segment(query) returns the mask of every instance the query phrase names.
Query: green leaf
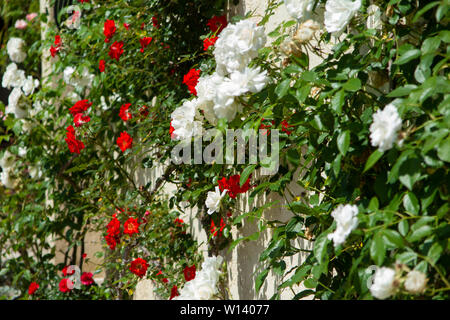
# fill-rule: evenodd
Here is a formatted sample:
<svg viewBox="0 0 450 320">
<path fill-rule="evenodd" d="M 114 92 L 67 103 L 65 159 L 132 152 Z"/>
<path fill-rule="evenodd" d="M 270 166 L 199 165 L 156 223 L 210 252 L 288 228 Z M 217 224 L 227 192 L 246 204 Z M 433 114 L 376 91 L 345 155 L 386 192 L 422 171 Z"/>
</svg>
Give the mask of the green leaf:
<svg viewBox="0 0 450 320">
<path fill-rule="evenodd" d="M 447 139 L 441 141 L 437 148 L 437 154 L 439 158 L 443 161 L 450 162 L 450 137 L 445 138 Z"/>
<path fill-rule="evenodd" d="M 361 80 L 357 78 L 351 78 L 353 79 L 349 79 L 343 86 L 344 89 L 348 91 L 354 92 L 360 89 L 361 87 Z"/>
<path fill-rule="evenodd" d="M 256 164 L 252 164 L 252 165 L 247 166 L 243 171 L 240 177 L 240 186 L 242 187 L 245 183 L 251 174 L 255 169 L 256 168 Z"/>
<path fill-rule="evenodd" d="M 373 261 L 379 266 L 381 266 L 385 258 L 386 253 L 386 249 L 384 241 L 381 232 L 378 232 L 372 239 L 370 249 L 370 255 Z"/>
<path fill-rule="evenodd" d="M 265 269 L 265 270 L 258 274 L 258 275 L 255 280 L 255 287 L 256 293 L 259 293 L 259 291 L 267 276 L 269 272 L 269 269 Z"/>
<path fill-rule="evenodd" d="M 321 263 L 322 263 L 327 255 L 327 246 L 330 241 L 328 238 L 326 233 L 322 233 L 315 241 L 314 243 L 314 247 L 313 252 L 314 252 L 314 256 L 320 264 Z"/>
<path fill-rule="evenodd" d="M 383 232 L 384 236 L 388 239 L 387 240 L 393 244 L 398 248 L 403 248 L 404 246 L 404 242 L 402 236 L 397 232 L 393 230 L 387 229 L 386 228 Z"/>
<path fill-rule="evenodd" d="M 403 200 L 403 205 L 407 212 L 409 212 L 417 215 L 419 213 L 420 207 L 419 202 L 415 195 L 411 192 L 407 192 L 404 197 Z"/>
<path fill-rule="evenodd" d="M 431 247 L 429 250 L 427 255 L 433 263 L 434 264 L 436 264 L 439 259 L 440 258 L 442 253 L 444 250 L 443 246 L 439 242 L 435 242 Z"/>
<path fill-rule="evenodd" d="M 372 153 L 366 162 L 363 172 L 363 173 L 369 170 L 382 156 L 384 152 L 380 151 L 379 148 Z"/>
<path fill-rule="evenodd" d="M 344 104 L 345 92 L 344 90 L 340 90 L 332 97 L 331 102 L 331 106 L 334 111 L 339 115 L 342 113 L 342 108 Z"/>
<path fill-rule="evenodd" d="M 407 220 L 402 220 L 398 225 L 398 229 L 400 233 L 402 236 L 406 236 L 409 230 L 409 224 Z"/>
<path fill-rule="evenodd" d="M 419 178 L 420 176 L 420 171 L 421 161 L 417 158 L 411 158 L 402 163 L 402 164 L 399 171 L 399 178 L 400 182 L 410 190 L 412 190 L 415 183 Z"/>
<path fill-rule="evenodd" d="M 425 237 L 431 234 L 433 230 L 433 228 L 432 227 L 428 225 L 423 225 L 425 226 L 422 226 L 416 230 L 412 232 L 412 234 L 406 239 L 410 242 L 414 242 L 420 240 Z"/>
<path fill-rule="evenodd" d="M 388 94 L 387 97 L 397 97 L 406 96 L 410 94 L 411 92 L 417 88 L 417 85 L 409 84 L 405 85 L 405 86 L 397 88 Z"/>
<path fill-rule="evenodd" d="M 421 53 L 422 52 L 418 49 L 411 49 L 402 54 L 394 63 L 394 64 L 401 65 L 406 63 L 410 61 L 419 57 L 420 57 Z"/>
<path fill-rule="evenodd" d="M 338 137 L 337 140 L 337 144 L 338 148 L 342 155 L 346 156 L 345 155 L 348 150 L 350 143 L 350 133 L 348 130 L 344 130 L 346 131 L 341 132 Z"/>
<path fill-rule="evenodd" d="M 279 83 L 275 89 L 275 93 L 277 94 L 278 98 L 280 98 L 284 97 L 287 93 L 290 87 L 290 85 L 291 79 L 286 79 Z"/>
</svg>

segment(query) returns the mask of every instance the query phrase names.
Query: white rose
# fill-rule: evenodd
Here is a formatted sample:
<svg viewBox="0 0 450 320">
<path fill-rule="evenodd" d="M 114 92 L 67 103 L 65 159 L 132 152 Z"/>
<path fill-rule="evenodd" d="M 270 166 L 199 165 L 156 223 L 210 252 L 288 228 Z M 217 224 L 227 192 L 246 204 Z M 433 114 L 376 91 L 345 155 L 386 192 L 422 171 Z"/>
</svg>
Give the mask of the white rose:
<svg viewBox="0 0 450 320">
<path fill-rule="evenodd" d="M 223 192 L 221 193 L 218 186 L 216 186 L 214 191 L 209 191 L 207 195 L 207 200 L 206 198 L 205 205 L 207 206 L 208 210 L 208 214 L 210 215 L 215 212 L 219 210 L 221 200 L 225 195 L 227 191 L 228 190 L 223 190 Z"/>
<path fill-rule="evenodd" d="M 335 219 L 336 223 L 336 230 L 332 233 L 328 235 L 328 239 L 333 240 L 335 247 L 344 243 L 349 234 L 357 227 L 358 223 L 357 215 L 358 213 L 358 209 L 356 205 L 339 205 L 330 215 Z"/>
<path fill-rule="evenodd" d="M 404 283 L 405 289 L 409 292 L 415 294 L 419 294 L 424 292 L 426 287 L 427 279 L 425 274 L 419 271 L 413 270 L 408 273 L 406 279 Z"/>
<path fill-rule="evenodd" d="M 10 188 L 10 189 L 14 188 L 17 184 L 17 180 L 13 178 L 12 173 L 12 169 L 10 168 L 11 169 L 4 170 L 1 172 L 0 173 L 0 181 L 6 188 Z"/>
<path fill-rule="evenodd" d="M 175 140 L 181 140 L 188 139 L 192 137 L 201 135 L 202 131 L 202 125 L 200 121 L 195 121 L 195 117 L 197 113 L 197 106 L 198 100 L 194 98 L 193 100 L 189 100 L 183 103 L 183 105 L 177 108 L 171 115 L 171 124 L 174 129 L 173 134 Z"/>
<path fill-rule="evenodd" d="M 381 267 L 376 270 L 374 277 L 374 281 L 370 288 L 369 288 L 371 293 L 375 298 L 380 299 L 385 299 L 391 296 L 395 293 L 395 288 L 394 284 L 395 278 L 395 270 L 385 267 Z"/>
<path fill-rule="evenodd" d="M 16 63 L 12 63 L 7 66 L 7 67 L 4 74 L 3 73 L 2 83 L 2 87 L 10 89 L 11 88 L 21 87 L 23 84 L 25 80 L 25 72 L 22 70 L 18 70 Z"/>
<path fill-rule="evenodd" d="M 21 89 L 19 88 L 14 88 L 11 92 L 8 98 L 8 105 L 6 109 L 6 113 L 10 113 L 15 115 L 16 118 L 21 119 L 26 117 L 27 115 L 27 111 L 21 108 L 20 98 L 22 97 L 23 93 Z"/>
<path fill-rule="evenodd" d="M 342 32 L 347 25 L 361 6 L 361 0 L 357 0 L 353 1 L 349 0 L 328 0 L 326 3 L 324 17 L 324 23 L 326 28 L 329 33 L 334 33 L 338 34 Z"/>
<path fill-rule="evenodd" d="M 371 4 L 367 9 L 368 18 L 367 19 L 367 28 L 370 29 L 381 29 L 382 27 L 381 15 L 381 11 L 379 7 L 377 5 Z"/>
<path fill-rule="evenodd" d="M 6 150 L 3 155 L 3 156 L 0 160 L 0 168 L 1 166 L 3 170 L 6 170 L 10 168 L 14 165 L 15 161 L 15 156 L 7 150 Z"/>
<path fill-rule="evenodd" d="M 316 31 L 320 29 L 320 25 L 316 22 L 312 20 L 307 20 L 307 21 L 301 24 L 293 37 L 293 40 L 299 43 L 303 43 L 311 40 L 313 37 Z"/>
<path fill-rule="evenodd" d="M 23 83 L 22 89 L 25 95 L 26 96 L 27 96 L 34 93 L 34 91 L 39 85 L 39 80 L 35 79 L 32 78 L 32 76 L 28 76 Z"/>
<path fill-rule="evenodd" d="M 309 16 L 313 8 L 314 2 L 314 0 L 284 0 L 284 3 L 287 10 L 290 16 L 291 16 L 295 19 L 300 20 Z"/>
<path fill-rule="evenodd" d="M 401 128 L 402 124 L 402 121 L 399 115 L 396 107 L 392 104 L 387 104 L 383 111 L 379 110 L 373 115 L 373 122 L 370 127 L 370 137 L 372 146 L 378 146 L 378 149 L 383 152 L 388 150 L 392 148 L 394 143 L 398 137 L 398 132 Z"/>
<path fill-rule="evenodd" d="M 10 38 L 7 44 L 7 52 L 9 56 L 12 61 L 18 63 L 22 63 L 25 59 L 27 55 L 23 50 L 25 45 L 25 41 L 19 38 L 11 37 L 13 38 Z"/>
</svg>

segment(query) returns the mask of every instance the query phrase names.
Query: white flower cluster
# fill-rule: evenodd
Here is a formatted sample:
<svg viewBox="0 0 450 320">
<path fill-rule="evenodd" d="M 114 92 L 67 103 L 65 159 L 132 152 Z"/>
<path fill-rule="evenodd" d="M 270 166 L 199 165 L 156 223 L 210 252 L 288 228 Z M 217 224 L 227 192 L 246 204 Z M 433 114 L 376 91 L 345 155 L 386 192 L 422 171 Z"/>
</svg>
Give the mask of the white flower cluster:
<svg viewBox="0 0 450 320">
<path fill-rule="evenodd" d="M 291 16 L 295 19 L 299 20 L 306 19 L 308 18 L 313 8 L 314 2 L 314 0 L 284 0 L 284 3 L 288 13 Z"/>
<path fill-rule="evenodd" d="M 371 293 L 375 298 L 380 299 L 386 299 L 390 297 L 395 294 L 399 286 L 400 282 L 396 278 L 396 272 L 394 269 L 386 267 L 377 268 L 374 276 L 373 283 L 369 288 Z M 405 289 L 410 293 L 415 294 L 420 294 L 424 292 L 426 288 L 427 278 L 425 273 L 416 270 L 413 270 L 408 272 L 405 279 L 403 284 Z"/>
<path fill-rule="evenodd" d="M 360 8 L 361 6 L 361 0 L 328 0 L 325 5 L 324 22 L 327 31 L 330 33 L 340 34 L 348 24 L 353 17 Z"/>
<path fill-rule="evenodd" d="M 242 106 L 236 101 L 236 97 L 252 92 L 257 93 L 265 87 L 268 81 L 267 72 L 262 70 L 258 67 L 254 68 L 247 65 L 257 56 L 258 50 L 265 45 L 266 39 L 263 27 L 257 26 L 255 22 L 248 20 L 242 20 L 234 24 L 230 24 L 221 32 L 215 45 L 214 54 L 216 62 L 216 71 L 211 75 L 201 76 L 196 86 L 197 98 L 186 102 L 172 113 L 173 138 L 177 140 L 189 139 L 202 133 L 201 126 L 203 117 L 212 124 L 217 124 L 218 119 L 233 120 L 238 112 L 242 112 Z M 203 116 L 198 111 L 203 110 Z"/>
<path fill-rule="evenodd" d="M 402 121 L 399 115 L 396 107 L 392 104 L 388 104 L 383 110 L 378 110 L 373 116 L 373 122 L 370 127 L 370 137 L 372 146 L 378 146 L 379 150 L 383 152 L 388 150 L 392 148 L 395 141 L 397 141 L 398 133 L 402 126 Z"/>
<path fill-rule="evenodd" d="M 7 43 L 7 52 L 9 56 L 12 61 L 18 63 L 22 63 L 25 59 L 27 55 L 26 52 L 23 51 L 25 44 L 24 40 L 20 39 L 21 38 L 11 37 Z"/>
<path fill-rule="evenodd" d="M 0 172 L 0 182 L 7 188 L 13 188 L 17 185 L 17 181 L 13 176 L 13 168 L 15 161 L 15 156 L 12 154 L 7 150 L 6 150 L 3 155 L 3 156 L 0 160 L 0 167 L 2 168 L 2 172 Z"/>
<path fill-rule="evenodd" d="M 207 200 L 206 198 L 205 204 L 208 209 L 207 213 L 210 215 L 215 212 L 220 208 L 220 204 L 221 200 L 225 195 L 227 191 L 226 189 L 221 193 L 219 189 L 219 186 L 215 186 L 215 191 L 209 191 L 207 195 Z"/>
<path fill-rule="evenodd" d="M 26 77 L 25 72 L 19 69 L 15 63 L 10 63 L 7 67 L 2 79 L 2 86 L 9 89 L 13 88 L 9 96 L 8 101 L 8 105 L 6 109 L 6 113 L 10 113 L 14 114 L 16 118 L 21 119 L 27 117 L 27 112 L 24 108 L 24 104 L 20 102 L 20 98 L 24 95 L 27 96 L 34 93 L 34 91 L 39 85 L 39 80 L 35 79 L 31 76 Z"/>
<path fill-rule="evenodd" d="M 214 295 L 218 293 L 217 287 L 217 283 L 219 279 L 220 273 L 220 267 L 222 263 L 223 259 L 221 256 L 215 256 L 211 257 L 206 257 L 202 265 L 201 270 L 197 272 L 195 278 L 185 283 L 184 287 L 180 291 L 180 295 L 175 297 L 173 300 L 207 300 L 211 299 Z"/>
<path fill-rule="evenodd" d="M 73 66 L 69 66 L 64 69 L 63 76 L 64 81 L 68 84 L 76 88 L 92 87 L 92 84 L 95 75 L 88 72 L 90 71 L 85 67 L 84 67 L 82 72 L 80 75 Z"/>
<path fill-rule="evenodd" d="M 333 240 L 335 247 L 344 243 L 349 234 L 357 227 L 358 223 L 357 215 L 358 213 L 358 209 L 356 205 L 339 205 L 331 214 L 336 222 L 336 230 L 332 233 L 328 235 L 328 239 Z"/>
</svg>

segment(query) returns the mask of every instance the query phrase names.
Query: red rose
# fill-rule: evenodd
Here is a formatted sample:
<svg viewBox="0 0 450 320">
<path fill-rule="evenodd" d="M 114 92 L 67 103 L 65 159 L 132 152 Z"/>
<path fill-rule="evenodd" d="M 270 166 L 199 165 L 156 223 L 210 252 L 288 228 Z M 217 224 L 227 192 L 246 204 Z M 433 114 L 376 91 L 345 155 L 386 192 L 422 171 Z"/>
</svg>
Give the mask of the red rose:
<svg viewBox="0 0 450 320">
<path fill-rule="evenodd" d="M 221 218 L 220 225 L 219 234 L 222 234 L 223 232 L 224 227 L 225 229 L 226 224 L 224 222 L 223 218 Z"/>
<path fill-rule="evenodd" d="M 171 139 L 174 139 L 175 137 L 174 133 L 173 133 L 175 130 L 171 123 L 170 124 L 169 133 L 171 137 Z"/>
<path fill-rule="evenodd" d="M 72 115 L 75 116 L 76 114 L 85 112 L 92 104 L 86 99 L 78 101 L 69 109 L 69 110 Z"/>
<path fill-rule="evenodd" d="M 189 281 L 194 279 L 196 275 L 196 269 L 195 265 L 190 266 L 192 267 L 185 267 L 183 271 L 184 272 L 184 276 L 186 281 Z"/>
<path fill-rule="evenodd" d="M 155 28 L 159 29 L 160 27 L 159 23 L 158 22 L 157 16 L 153 16 L 152 19 L 152 23 Z"/>
<path fill-rule="evenodd" d="M 81 113 L 79 113 L 74 116 L 74 123 L 76 127 L 78 127 L 85 123 L 89 122 L 90 121 L 90 117 L 89 116 L 85 116 Z"/>
<path fill-rule="evenodd" d="M 142 29 L 140 30 L 143 30 L 145 26 L 145 23 L 144 22 L 142 23 L 140 28 Z"/>
<path fill-rule="evenodd" d="M 141 49 L 139 50 L 143 53 L 145 48 L 151 43 L 152 39 L 152 37 L 144 37 L 140 39 Z"/>
<path fill-rule="evenodd" d="M 67 130 L 66 134 L 66 138 L 65 140 L 69 148 L 70 152 L 80 154 L 80 151 L 85 148 L 85 147 L 82 141 L 76 139 L 75 135 L 75 131 L 72 125 L 69 125 L 66 130 Z"/>
<path fill-rule="evenodd" d="M 72 271 L 68 272 L 67 270 L 69 266 L 65 266 L 62 270 L 62 272 L 63 276 L 72 275 L 76 272 L 75 271 L 73 268 Z"/>
<path fill-rule="evenodd" d="M 204 39 L 203 42 L 204 51 L 207 51 L 210 46 L 214 45 L 218 38 L 217 36 L 212 36 L 212 37 Z"/>
<path fill-rule="evenodd" d="M 137 220 L 137 218 L 132 218 L 130 217 L 124 224 L 124 234 L 128 234 L 131 235 L 134 233 L 139 233 L 139 224 Z"/>
<path fill-rule="evenodd" d="M 66 293 L 72 290 L 70 289 L 73 288 L 73 284 L 72 281 L 66 278 L 62 278 L 59 284 L 59 291 L 65 293 Z"/>
<path fill-rule="evenodd" d="M 290 127 L 294 127 L 291 125 L 290 126 L 286 120 L 283 120 L 281 123 L 282 127 L 282 131 L 285 132 L 286 132 L 287 135 L 289 135 L 293 132 L 287 129 Z"/>
<path fill-rule="evenodd" d="M 130 30 L 129 29 L 130 24 L 126 23 L 123 23 L 123 27 L 124 26 L 126 30 Z"/>
<path fill-rule="evenodd" d="M 109 55 L 112 59 L 116 59 L 118 62 L 121 55 L 122 55 L 124 51 L 123 48 L 123 41 L 117 42 L 116 40 L 111 46 L 110 48 Z"/>
<path fill-rule="evenodd" d="M 131 272 L 135 274 L 141 278 L 146 274 L 148 266 L 147 262 L 143 259 L 142 258 L 138 258 L 131 262 L 131 265 L 129 269 Z"/>
<path fill-rule="evenodd" d="M 182 227 L 182 226 L 184 223 L 185 222 L 181 219 L 177 218 L 174 220 L 175 225 L 178 227 Z"/>
<path fill-rule="evenodd" d="M 86 255 L 88 254 L 84 253 L 83 252 L 82 259 L 84 259 L 88 256 Z"/>
<path fill-rule="evenodd" d="M 99 62 L 99 68 L 100 72 L 104 72 L 105 70 L 105 60 L 101 59 Z"/>
<path fill-rule="evenodd" d="M 179 296 L 178 289 L 177 291 L 177 287 L 178 286 L 174 285 L 171 290 L 170 300 L 172 300 L 174 297 Z"/>
<path fill-rule="evenodd" d="M 126 131 L 122 132 L 119 138 L 117 138 L 117 144 L 122 151 L 123 153 L 126 149 L 131 148 L 133 139 L 131 137 Z"/>
<path fill-rule="evenodd" d="M 119 112 L 119 117 L 124 121 L 126 121 L 132 119 L 132 114 L 128 112 L 128 110 L 131 105 L 131 103 L 127 103 L 123 105 L 122 105 Z"/>
<path fill-rule="evenodd" d="M 93 278 L 93 274 L 90 272 L 83 272 L 80 279 L 82 284 L 88 286 L 93 284 L 94 282 Z"/>
<path fill-rule="evenodd" d="M 59 35 L 55 35 L 55 38 L 54 43 L 55 47 L 59 47 L 60 46 L 62 42 L 61 41 L 61 36 Z"/>
<path fill-rule="evenodd" d="M 39 284 L 35 282 L 32 282 L 29 286 L 28 293 L 29 295 L 33 295 L 38 289 L 39 288 Z"/>
<path fill-rule="evenodd" d="M 104 24 L 103 32 L 106 38 L 105 37 L 105 41 L 106 43 L 110 41 L 116 31 L 115 21 L 113 20 L 106 20 Z"/>
<path fill-rule="evenodd" d="M 196 89 L 195 88 L 198 82 L 198 80 L 200 76 L 200 70 L 191 69 L 184 77 L 183 79 L 183 83 L 187 85 L 189 90 L 191 94 L 197 95 Z"/>
<path fill-rule="evenodd" d="M 227 26 L 227 22 L 226 15 L 224 15 L 219 17 L 215 16 L 208 21 L 207 24 L 211 31 L 215 33 L 218 34 Z"/>
<path fill-rule="evenodd" d="M 236 198 L 236 195 L 240 193 L 244 193 L 248 191 L 250 187 L 250 176 L 241 188 L 240 185 L 240 175 L 234 175 L 226 179 L 227 178 L 223 178 L 217 182 L 221 191 L 225 190 L 226 189 L 228 190 L 228 194 L 232 199 Z"/>
<path fill-rule="evenodd" d="M 52 47 L 54 46 L 52 45 L 51 44 L 50 53 L 53 58 L 54 58 L 59 51 L 59 48 Z"/>
<path fill-rule="evenodd" d="M 78 2 L 83 3 L 87 3 L 90 1 L 88 0 L 78 0 Z"/>
<path fill-rule="evenodd" d="M 213 237 L 217 236 L 217 232 L 218 232 L 216 228 L 213 220 L 211 218 L 210 233 L 211 233 Z"/>
<path fill-rule="evenodd" d="M 167 278 L 163 278 L 162 281 L 164 283 L 168 283 L 168 279 Z"/>
<path fill-rule="evenodd" d="M 120 240 L 120 221 L 116 218 L 115 214 L 112 220 L 108 223 L 107 228 L 107 234 L 105 237 L 105 239 L 107 243 L 111 250 L 114 250 L 117 244 Z"/>
</svg>

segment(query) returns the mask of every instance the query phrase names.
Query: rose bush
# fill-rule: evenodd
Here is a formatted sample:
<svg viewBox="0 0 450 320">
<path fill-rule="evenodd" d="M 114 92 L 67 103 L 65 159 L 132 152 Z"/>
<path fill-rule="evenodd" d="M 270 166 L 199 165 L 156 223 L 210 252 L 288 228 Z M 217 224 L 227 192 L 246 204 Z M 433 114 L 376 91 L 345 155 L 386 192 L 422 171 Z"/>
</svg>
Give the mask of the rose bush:
<svg viewBox="0 0 450 320">
<path fill-rule="evenodd" d="M 450 125 L 449 116 L 448 44 L 450 40 L 448 4 L 443 0 L 425 4 L 410 0 L 373 1 L 331 0 L 268 1 L 265 15 L 225 18 L 225 1 L 193 1 L 161 3 L 152 0 L 80 1 L 80 28 L 57 27 L 50 22 L 43 40 L 38 39 L 39 25 L 14 27 L 12 20 L 2 51 L 2 86 L 12 90 L 1 123 L 2 163 L 2 211 L 0 249 L 8 254 L 0 262 L 5 282 L 23 297 L 58 298 L 130 298 L 139 279 L 152 278 L 161 297 L 173 299 L 229 297 L 221 280 L 221 249 L 232 250 L 244 240 L 255 240 L 269 228 L 273 238 L 259 257 L 263 267 L 255 278 L 255 290 L 259 291 L 270 270 L 281 277 L 274 299 L 290 288 L 296 299 L 311 295 L 321 299 L 449 298 L 449 199 Z M 269 177 L 256 174 L 268 164 L 232 165 L 216 164 L 166 164 L 179 140 L 192 139 L 212 127 L 224 133 L 226 129 L 262 130 L 268 136 L 280 129 L 280 170 Z M 84 263 L 77 255 L 88 230 L 102 231 L 106 253 L 102 267 L 107 276 L 101 285 L 92 284 L 88 272 L 80 277 L 85 286 L 75 290 L 59 271 L 69 264 Z M 187 208 L 198 208 L 197 216 L 208 235 L 209 256 L 201 265 L 196 245 L 180 215 Z M 138 167 L 151 168 L 164 164 L 162 177 L 141 186 L 135 176 Z M 271 206 L 282 206 L 293 213 L 288 221 L 267 221 L 262 214 Z M 230 229 L 241 225 L 244 219 L 258 226 L 258 231 L 244 238 L 232 239 Z M 50 244 L 50 237 L 67 241 L 64 263 L 56 267 L 52 262 L 56 252 Z M 272 31 L 266 25 L 278 6 L 285 6 L 290 16 Z M 24 3 L 6 4 L 1 13 L 14 12 L 14 19 L 24 19 L 31 12 Z M 276 192 L 285 200 L 256 206 L 255 197 Z M 285 258 L 300 252 L 308 254 L 303 264 L 287 269 Z M 50 60 L 49 76 L 40 78 L 40 56 Z M 247 194 L 251 210 L 241 213 L 237 204 L 243 194 Z M 161 192 L 164 183 L 172 183 L 178 190 L 169 199 Z M 313 242 L 313 251 L 296 247 L 294 241 L 301 238 Z M 306 191 L 295 195 L 288 184 L 295 182 Z M 321 57 L 321 62 L 313 67 L 310 62 L 312 53 Z M 185 268 L 195 265 L 194 273 Z"/>
</svg>

